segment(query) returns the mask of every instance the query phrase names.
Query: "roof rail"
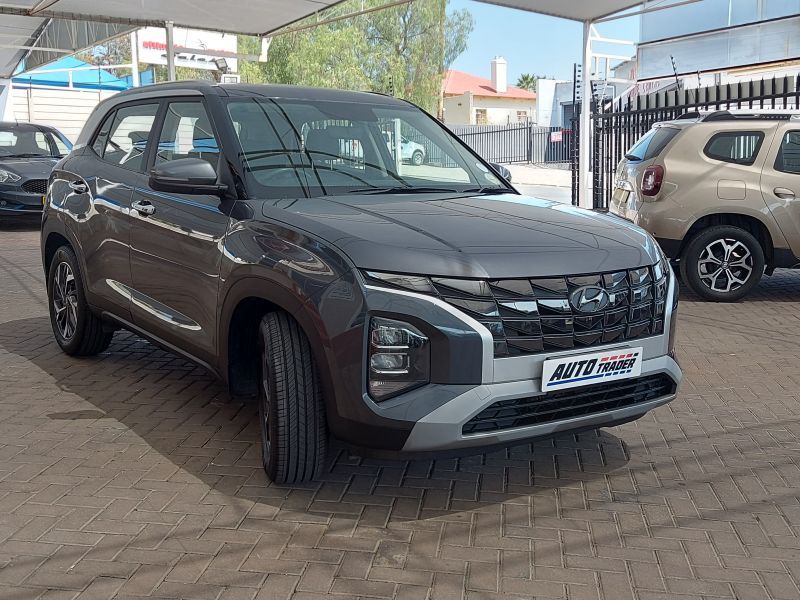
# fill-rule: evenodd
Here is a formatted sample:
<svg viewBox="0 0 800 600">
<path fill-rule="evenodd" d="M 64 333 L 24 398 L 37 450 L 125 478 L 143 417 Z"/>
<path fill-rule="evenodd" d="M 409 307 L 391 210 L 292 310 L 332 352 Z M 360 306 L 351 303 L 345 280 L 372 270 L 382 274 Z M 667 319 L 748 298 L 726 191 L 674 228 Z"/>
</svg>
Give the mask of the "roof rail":
<svg viewBox="0 0 800 600">
<path fill-rule="evenodd" d="M 698 119 L 702 117 L 702 114 L 698 111 L 688 111 L 676 117 L 676 120 L 685 120 Z"/>
<path fill-rule="evenodd" d="M 791 112 L 764 111 L 762 112 L 733 112 L 729 110 L 719 110 L 700 115 L 700 120 L 703 122 L 726 121 L 747 120 L 775 120 L 786 121 L 794 116 Z"/>
</svg>

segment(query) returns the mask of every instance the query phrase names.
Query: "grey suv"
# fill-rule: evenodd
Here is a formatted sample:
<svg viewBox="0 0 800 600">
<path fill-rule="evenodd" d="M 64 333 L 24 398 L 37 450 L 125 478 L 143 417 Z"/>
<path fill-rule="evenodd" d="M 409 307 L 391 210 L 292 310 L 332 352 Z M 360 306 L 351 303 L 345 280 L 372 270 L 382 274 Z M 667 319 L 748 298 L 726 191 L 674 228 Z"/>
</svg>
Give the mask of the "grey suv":
<svg viewBox="0 0 800 600">
<path fill-rule="evenodd" d="M 208 368 L 228 383 L 232 397 L 255 399 L 259 404 L 265 470 L 275 482 L 306 481 L 321 472 L 330 436 L 375 453 L 415 455 L 510 444 L 563 431 L 606 426 L 633 420 L 674 398 L 682 374 L 672 355 L 678 290 L 669 265 L 653 239 L 642 230 L 611 217 L 518 195 L 495 171 L 428 114 L 403 101 L 381 95 L 288 87 L 184 83 L 158 85 L 120 94 L 100 104 L 87 123 L 74 150 L 52 174 L 42 228 L 42 248 L 54 337 L 68 355 L 93 355 L 106 349 L 116 328 L 130 329 Z M 385 143 L 386 132 L 400 134 L 427 147 L 424 165 L 408 164 Z M 362 153 L 345 153 L 357 143 Z"/>
</svg>

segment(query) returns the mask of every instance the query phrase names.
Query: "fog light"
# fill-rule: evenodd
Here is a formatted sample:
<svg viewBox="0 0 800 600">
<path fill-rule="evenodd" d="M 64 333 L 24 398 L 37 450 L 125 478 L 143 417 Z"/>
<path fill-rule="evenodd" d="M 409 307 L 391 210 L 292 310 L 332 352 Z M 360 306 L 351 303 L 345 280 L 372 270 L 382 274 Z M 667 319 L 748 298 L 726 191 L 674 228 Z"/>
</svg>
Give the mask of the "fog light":
<svg viewBox="0 0 800 600">
<path fill-rule="evenodd" d="M 416 328 L 408 323 L 389 319 L 375 317 L 370 320 L 368 368 L 368 384 L 370 396 L 377 401 L 381 401 L 429 382 L 430 363 L 429 348 L 429 340 Z"/>
</svg>

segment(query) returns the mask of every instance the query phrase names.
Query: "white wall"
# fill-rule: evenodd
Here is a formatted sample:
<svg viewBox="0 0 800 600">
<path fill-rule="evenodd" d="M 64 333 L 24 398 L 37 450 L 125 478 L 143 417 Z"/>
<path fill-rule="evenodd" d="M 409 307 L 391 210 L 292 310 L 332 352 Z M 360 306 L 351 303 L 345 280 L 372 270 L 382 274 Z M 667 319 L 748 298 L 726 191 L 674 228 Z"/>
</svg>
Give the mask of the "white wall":
<svg viewBox="0 0 800 600">
<path fill-rule="evenodd" d="M 14 86 L 12 98 L 13 118 L 21 122 L 30 122 L 48 125 L 58 128 L 68 139 L 74 142 L 89 115 L 99 101 L 115 94 L 117 92 L 84 90 L 48 87 L 42 87 Z"/>
<path fill-rule="evenodd" d="M 472 106 L 472 94 L 467 91 L 464 95 L 444 97 L 444 122 L 448 124 L 471 124 Z"/>
<path fill-rule="evenodd" d="M 522 110 L 527 111 L 528 120 L 536 119 L 536 104 L 535 100 L 502 98 L 498 97 L 481 97 L 475 96 L 473 103 L 472 123 L 476 123 L 475 116 L 476 109 L 486 109 L 487 113 L 487 123 L 501 125 L 518 122 L 517 111 Z"/>
</svg>

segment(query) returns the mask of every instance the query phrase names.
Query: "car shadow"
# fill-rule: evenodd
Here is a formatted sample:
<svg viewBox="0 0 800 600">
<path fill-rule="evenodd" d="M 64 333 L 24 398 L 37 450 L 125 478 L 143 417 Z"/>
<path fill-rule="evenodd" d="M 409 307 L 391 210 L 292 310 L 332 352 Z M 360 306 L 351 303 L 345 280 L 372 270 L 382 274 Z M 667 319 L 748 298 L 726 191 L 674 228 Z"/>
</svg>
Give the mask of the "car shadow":
<svg viewBox="0 0 800 600">
<path fill-rule="evenodd" d="M 338 442 L 332 445 L 324 474 L 318 481 L 296 485 L 275 485 L 267 479 L 261 467 L 260 438 L 256 407 L 231 400 L 222 384 L 201 368 L 126 332 L 117 333 L 109 350 L 95 358 L 75 358 L 64 355 L 54 342 L 47 317 L 39 317 L 0 323 L 0 356 L 20 389 L 19 377 L 27 377 L 34 398 L 51 397 L 52 408 L 26 407 L 45 423 L 90 439 L 80 455 L 96 451 L 95 442 L 109 452 L 108 461 L 134 461 L 134 473 L 127 476 L 161 480 L 198 481 L 227 496 L 260 503 L 261 513 L 276 514 L 280 511 L 302 512 L 310 521 L 349 516 L 382 528 L 391 521 L 436 518 L 507 503 L 526 504 L 537 491 L 579 486 L 624 467 L 630 459 L 624 441 L 606 430 L 570 434 L 473 456 L 435 460 L 381 460 L 354 455 Z"/>
<path fill-rule="evenodd" d="M 0 215 L 0 231 L 38 231 L 41 227 L 41 215 L 32 216 L 30 217 L 8 217 Z"/>
</svg>

